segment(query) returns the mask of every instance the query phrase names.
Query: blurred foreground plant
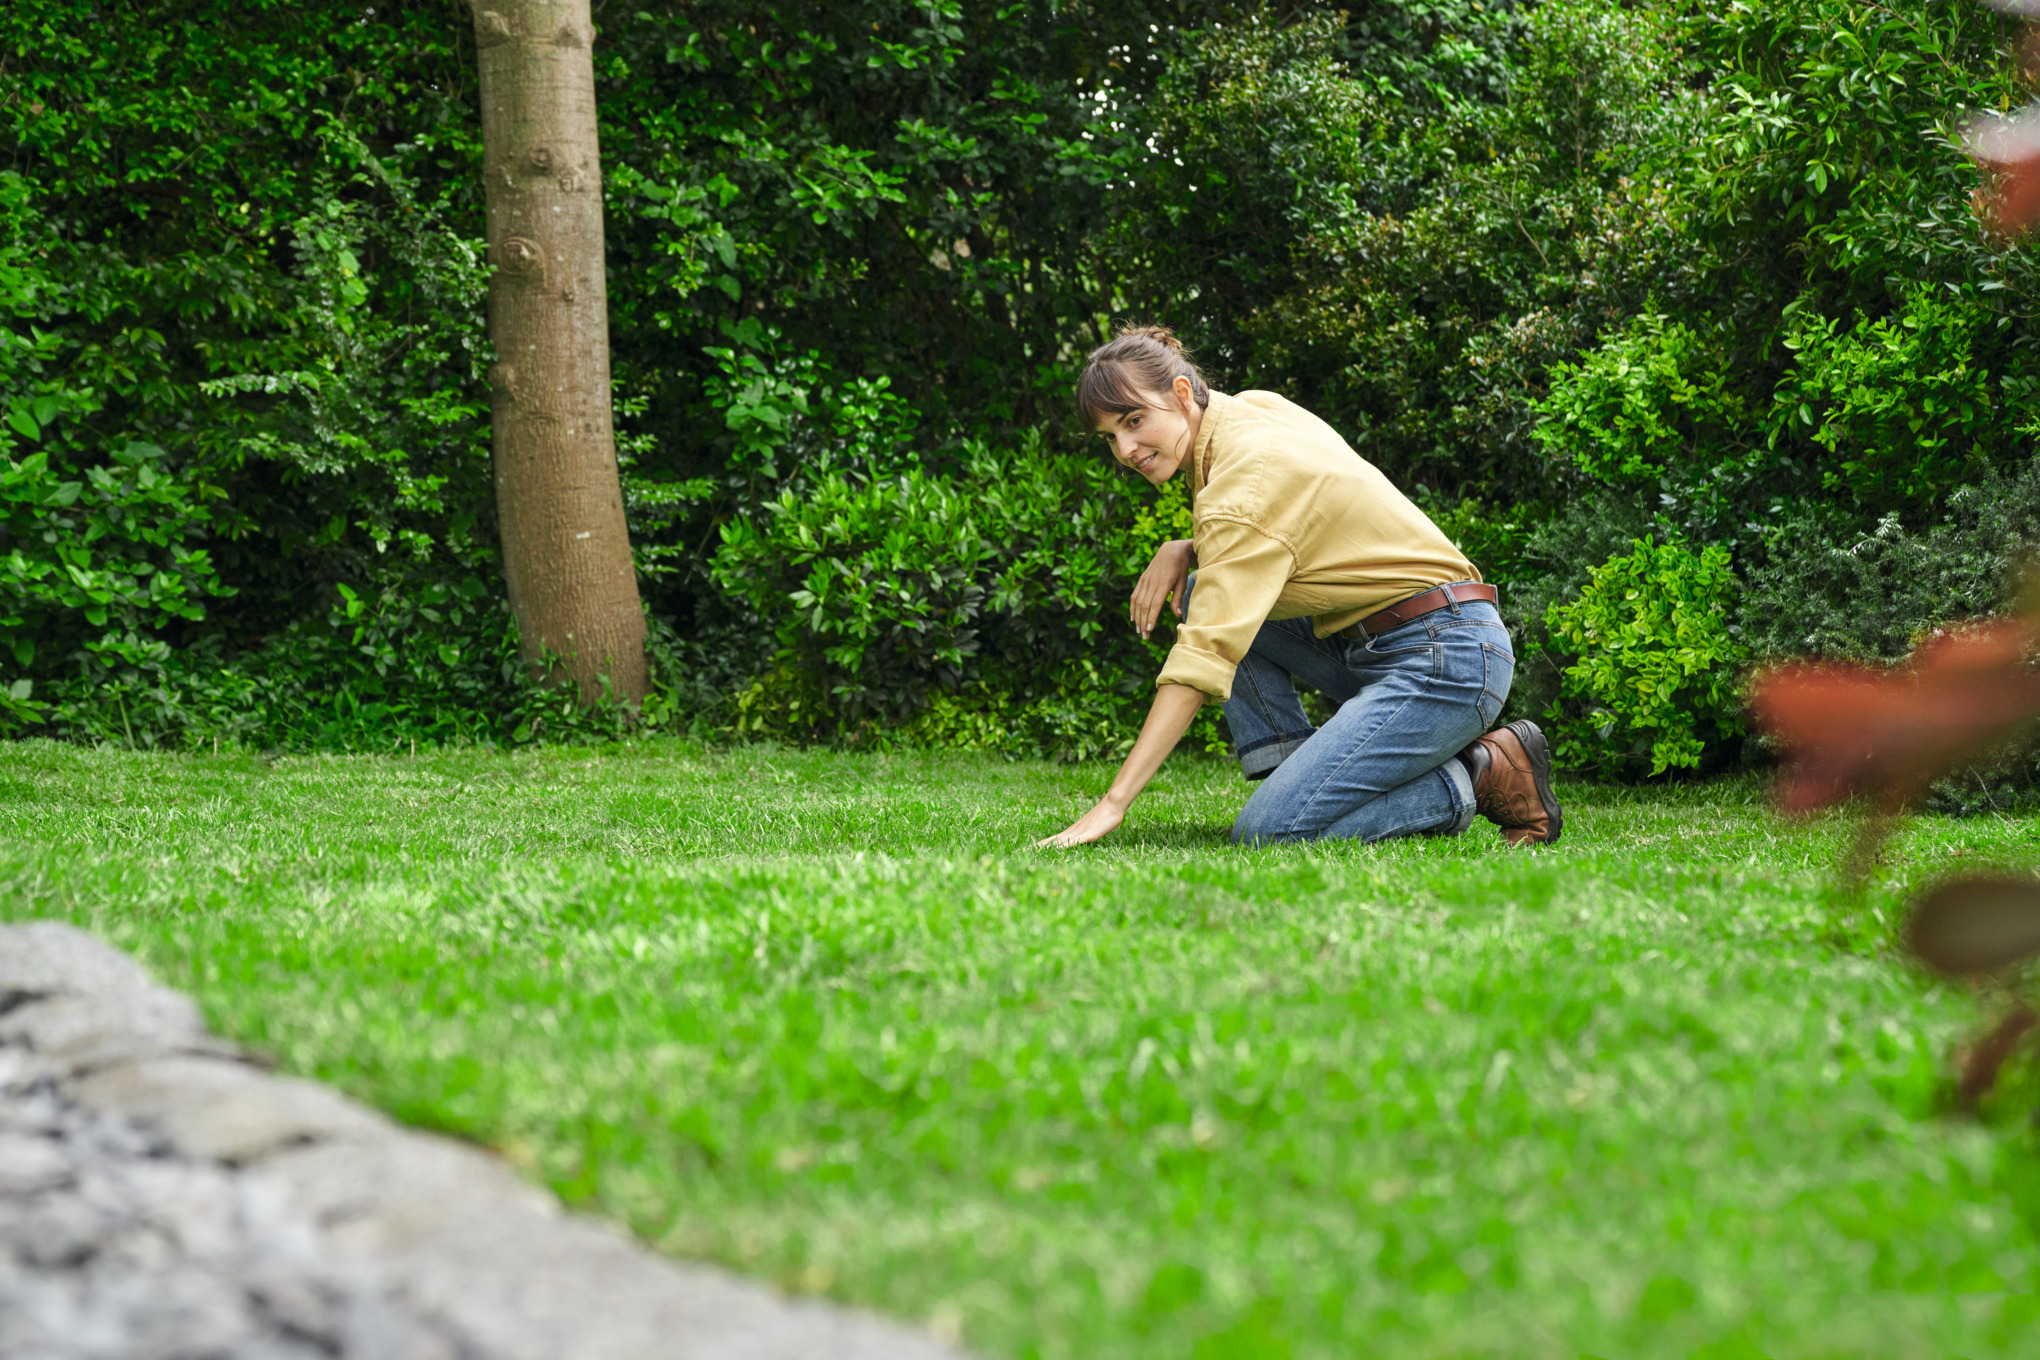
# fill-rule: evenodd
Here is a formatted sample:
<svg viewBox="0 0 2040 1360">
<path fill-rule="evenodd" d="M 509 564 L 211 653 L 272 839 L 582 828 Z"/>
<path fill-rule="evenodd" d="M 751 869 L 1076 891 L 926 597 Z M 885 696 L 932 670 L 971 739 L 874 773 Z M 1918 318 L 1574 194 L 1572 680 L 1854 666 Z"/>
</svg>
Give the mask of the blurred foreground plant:
<svg viewBox="0 0 2040 1360">
<path fill-rule="evenodd" d="M 1905 663 L 1891 669 L 1844 664 L 1783 666 L 1760 677 L 1752 688 L 1752 708 L 1787 760 L 1778 785 L 1779 802 L 1787 812 L 1807 813 L 1861 798 L 1869 805 L 1844 867 L 1847 877 L 1859 878 L 1900 816 L 1919 802 L 1936 779 L 1991 752 L 2026 729 L 2040 713 L 2040 669 L 2033 654 L 2040 641 L 2040 589 L 2029 585 L 2021 611 L 2009 618 L 1928 638 Z M 2001 987 L 2040 952 L 2040 877 L 1955 876 L 1920 898 L 1907 922 L 1906 943 L 1915 956 L 1937 973 Z M 1972 1111 L 1997 1081 L 1999 1071 L 2040 1017 L 2015 985 L 2011 1007 L 1968 1047 L 1960 1059 L 1957 1096 L 1962 1107 Z"/>
</svg>

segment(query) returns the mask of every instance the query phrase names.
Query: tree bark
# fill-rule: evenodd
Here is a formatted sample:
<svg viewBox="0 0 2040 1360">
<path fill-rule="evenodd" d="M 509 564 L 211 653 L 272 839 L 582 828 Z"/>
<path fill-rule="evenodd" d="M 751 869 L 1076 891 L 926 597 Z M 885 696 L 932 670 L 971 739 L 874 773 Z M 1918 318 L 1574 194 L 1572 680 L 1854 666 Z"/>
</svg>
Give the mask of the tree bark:
<svg viewBox="0 0 2040 1360">
<path fill-rule="evenodd" d="M 645 692 L 644 626 L 623 508 L 612 421 L 603 220 L 589 0 L 472 0 L 478 50 L 486 183 L 490 337 L 498 359 L 490 372 L 495 484 L 506 580 L 525 658 L 535 664 L 552 653 L 551 679 L 575 681 L 584 702 L 598 698 L 605 674 L 616 696 L 635 706 Z"/>
</svg>

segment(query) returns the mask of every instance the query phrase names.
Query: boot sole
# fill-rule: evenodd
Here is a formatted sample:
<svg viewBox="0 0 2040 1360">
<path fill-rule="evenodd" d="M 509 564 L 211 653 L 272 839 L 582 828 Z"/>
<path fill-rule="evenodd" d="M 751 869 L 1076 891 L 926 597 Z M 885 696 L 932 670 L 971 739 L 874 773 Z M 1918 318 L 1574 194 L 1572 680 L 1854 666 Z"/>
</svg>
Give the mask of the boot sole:
<svg viewBox="0 0 2040 1360">
<path fill-rule="evenodd" d="M 1555 844 L 1559 841 L 1563 821 L 1561 808 L 1551 785 L 1551 760 L 1548 745 L 1541 729 L 1531 720 L 1518 720 L 1508 724 L 1508 729 L 1515 734 L 1531 761 L 1534 786 L 1549 821 L 1549 833 L 1538 843 Z"/>
</svg>

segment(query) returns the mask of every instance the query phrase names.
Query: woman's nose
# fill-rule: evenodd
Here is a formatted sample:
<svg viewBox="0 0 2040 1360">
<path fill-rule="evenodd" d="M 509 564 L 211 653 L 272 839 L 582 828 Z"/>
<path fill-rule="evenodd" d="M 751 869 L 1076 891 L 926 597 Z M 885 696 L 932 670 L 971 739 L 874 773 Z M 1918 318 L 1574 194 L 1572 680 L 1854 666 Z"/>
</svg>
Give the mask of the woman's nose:
<svg viewBox="0 0 2040 1360">
<path fill-rule="evenodd" d="M 1117 432 L 1115 436 L 1115 450 L 1120 460 L 1124 462 L 1130 462 L 1134 460 L 1138 450 L 1138 444 L 1128 432 Z"/>
</svg>

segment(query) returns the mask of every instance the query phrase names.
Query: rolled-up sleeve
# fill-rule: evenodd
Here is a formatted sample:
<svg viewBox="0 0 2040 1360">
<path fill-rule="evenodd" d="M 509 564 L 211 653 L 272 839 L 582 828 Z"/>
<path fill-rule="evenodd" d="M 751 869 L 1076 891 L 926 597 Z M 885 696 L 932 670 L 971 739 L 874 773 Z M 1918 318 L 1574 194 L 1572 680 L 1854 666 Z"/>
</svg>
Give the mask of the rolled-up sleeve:
<svg viewBox="0 0 2040 1360">
<path fill-rule="evenodd" d="M 1287 545 L 1249 525 L 1234 521 L 1213 519 L 1199 524 L 1196 544 L 1198 567 L 1188 615 L 1155 683 L 1188 685 L 1219 701 L 1229 698 L 1235 672 L 1295 570 L 1295 557 Z"/>
</svg>

